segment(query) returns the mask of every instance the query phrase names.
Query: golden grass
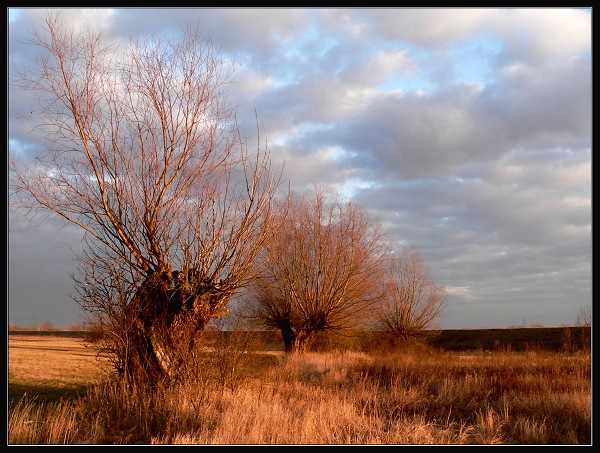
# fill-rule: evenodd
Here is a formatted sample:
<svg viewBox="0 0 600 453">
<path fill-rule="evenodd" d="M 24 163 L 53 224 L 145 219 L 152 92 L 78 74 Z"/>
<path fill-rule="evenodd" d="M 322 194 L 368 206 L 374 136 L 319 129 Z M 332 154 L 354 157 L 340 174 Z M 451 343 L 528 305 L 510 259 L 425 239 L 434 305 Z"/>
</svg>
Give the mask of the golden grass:
<svg viewBox="0 0 600 453">
<path fill-rule="evenodd" d="M 52 336 L 22 335 L 14 336 L 9 334 L 8 343 L 8 363 L 9 401 L 18 401 L 26 394 L 33 395 L 42 400 L 56 400 L 62 397 L 71 398 L 85 391 L 88 386 L 92 383 L 101 381 L 109 369 L 96 360 L 96 353 L 93 349 L 85 347 L 81 339 Z"/>
<path fill-rule="evenodd" d="M 213 369 L 228 361 L 205 362 L 192 381 L 151 393 L 130 394 L 120 391 L 116 384 L 106 383 L 93 386 L 85 397 L 56 403 L 35 404 L 26 398 L 19 400 L 9 413 L 9 443 L 116 444 L 294 445 L 331 444 L 373 445 L 377 444 L 422 445 L 508 444 L 577 445 L 591 443 L 591 357 L 589 353 L 503 352 L 459 354 L 423 348 L 375 354 L 345 351 L 286 355 L 253 353 L 236 362 L 236 386 L 216 377 L 223 376 L 223 370 Z M 102 368 L 94 368 L 94 354 L 79 345 L 61 340 L 61 346 L 52 342 L 40 343 L 44 363 L 57 365 L 59 369 L 45 374 L 59 377 L 58 384 L 75 379 L 76 385 L 101 379 Z M 27 374 L 27 358 L 36 357 L 34 342 L 28 342 L 29 348 L 15 348 L 9 361 L 9 387 L 26 382 L 38 382 L 44 368 L 33 364 Z M 64 377 L 72 354 L 89 364 L 73 363 L 78 372 Z"/>
</svg>

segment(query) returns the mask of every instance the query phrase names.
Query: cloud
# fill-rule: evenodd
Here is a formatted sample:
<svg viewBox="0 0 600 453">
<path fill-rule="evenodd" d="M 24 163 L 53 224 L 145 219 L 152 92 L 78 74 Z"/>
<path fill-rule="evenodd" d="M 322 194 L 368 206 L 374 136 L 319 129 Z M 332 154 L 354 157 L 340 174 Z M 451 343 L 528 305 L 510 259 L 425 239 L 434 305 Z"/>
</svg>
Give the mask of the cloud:
<svg viewBox="0 0 600 453">
<path fill-rule="evenodd" d="M 392 242 L 399 247 L 412 243 L 423 254 L 433 276 L 450 290 L 450 300 L 441 325 L 446 328 L 511 326 L 527 322 L 555 325 L 575 322 L 579 307 L 591 304 L 591 212 L 592 94 L 591 9 L 565 8 L 145 8 L 81 9 L 66 9 L 69 21 L 117 41 L 142 33 L 179 35 L 183 26 L 197 25 L 223 53 L 240 64 L 229 92 L 238 110 L 243 135 L 253 145 L 258 131 L 267 141 L 275 164 L 285 164 L 284 175 L 296 189 L 316 183 L 333 186 L 362 204 L 383 223 Z M 45 142 L 31 133 L 37 119 L 31 116 L 32 94 L 9 85 L 8 128 L 10 152 L 30 154 L 40 150 Z M 31 8 L 12 13 L 8 36 L 9 73 L 32 63 L 33 48 L 22 43 L 33 26 L 39 26 L 46 10 Z M 11 267 L 41 273 L 27 246 L 50 237 L 40 230 L 33 236 L 10 238 Z M 8 294 L 13 317 L 21 299 L 22 284 Z M 54 292 L 64 298 L 65 284 Z M 62 264 L 73 267 L 60 252 Z M 10 275 L 13 289 L 18 277 Z"/>
<path fill-rule="evenodd" d="M 517 8 L 508 10 L 502 10 L 489 20 L 489 29 L 502 39 L 504 51 L 498 55 L 498 64 L 511 65 L 515 62 L 529 66 L 537 66 L 554 60 L 568 58 L 579 55 L 589 55 L 591 48 L 591 10 L 584 10 L 569 8 L 547 8 L 542 15 L 534 8 Z"/>
</svg>

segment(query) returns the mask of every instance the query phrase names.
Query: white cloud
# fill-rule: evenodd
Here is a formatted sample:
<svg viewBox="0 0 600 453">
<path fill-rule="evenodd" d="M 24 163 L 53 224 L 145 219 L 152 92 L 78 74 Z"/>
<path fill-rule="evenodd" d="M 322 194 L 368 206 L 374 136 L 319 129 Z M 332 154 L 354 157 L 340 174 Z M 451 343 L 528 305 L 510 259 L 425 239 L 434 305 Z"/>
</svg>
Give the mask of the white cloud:
<svg viewBox="0 0 600 453">
<path fill-rule="evenodd" d="M 570 8 L 544 8 L 543 12 L 536 8 L 516 8 L 503 11 L 491 18 L 489 22 L 490 29 L 501 37 L 505 49 L 501 59 L 514 60 L 526 65 L 538 65 L 584 53 L 588 53 L 591 49 L 591 9 L 587 11 Z"/>
</svg>

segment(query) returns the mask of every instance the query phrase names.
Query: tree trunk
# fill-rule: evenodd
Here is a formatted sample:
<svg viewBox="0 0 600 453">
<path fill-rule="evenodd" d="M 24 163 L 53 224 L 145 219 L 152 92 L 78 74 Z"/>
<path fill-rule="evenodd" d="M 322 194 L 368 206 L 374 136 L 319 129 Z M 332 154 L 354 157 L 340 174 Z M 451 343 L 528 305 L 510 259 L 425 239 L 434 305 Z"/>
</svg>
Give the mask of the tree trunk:
<svg viewBox="0 0 600 453">
<path fill-rule="evenodd" d="M 153 386 L 172 378 L 178 379 L 185 370 L 196 346 L 196 341 L 210 320 L 225 313 L 224 309 L 230 297 L 230 292 L 214 286 L 210 282 L 198 285 L 198 276 L 184 279 L 194 291 L 182 288 L 180 281 L 167 271 L 158 271 L 149 275 L 136 292 L 129 307 L 135 321 L 132 326 L 132 358 L 128 362 L 128 374 L 135 381 L 146 382 Z M 293 339 L 289 338 L 290 346 Z"/>
<path fill-rule="evenodd" d="M 293 329 L 289 318 L 284 318 L 278 321 L 282 336 L 286 353 L 290 353 L 300 351 L 304 351 L 308 346 L 311 339 L 313 338 L 315 331 L 298 329 L 297 331 Z"/>
<path fill-rule="evenodd" d="M 292 330 L 290 320 L 289 318 L 284 318 L 278 321 L 282 336 L 286 353 L 291 353 L 294 349 L 295 339 L 295 335 Z"/>
<path fill-rule="evenodd" d="M 301 352 L 305 351 L 309 347 L 310 342 L 314 335 L 314 331 L 310 330 L 299 330 L 295 336 L 294 341 L 293 350 Z"/>
<path fill-rule="evenodd" d="M 132 350 L 132 355 L 128 365 L 128 377 L 134 382 L 139 383 L 150 384 L 153 388 L 168 377 L 167 371 L 163 367 L 157 355 L 151 338 L 149 329 L 145 329 L 140 323 L 135 323 L 134 328 Z"/>
</svg>

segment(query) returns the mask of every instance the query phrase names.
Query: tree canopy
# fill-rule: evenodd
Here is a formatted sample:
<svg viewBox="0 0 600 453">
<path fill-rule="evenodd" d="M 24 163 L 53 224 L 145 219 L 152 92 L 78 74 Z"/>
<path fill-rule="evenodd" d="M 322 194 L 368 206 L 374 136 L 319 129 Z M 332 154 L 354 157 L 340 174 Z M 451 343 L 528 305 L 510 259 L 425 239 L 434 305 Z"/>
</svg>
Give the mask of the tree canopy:
<svg viewBox="0 0 600 453">
<path fill-rule="evenodd" d="M 300 194 L 291 191 L 287 199 L 278 205 L 277 211 L 279 228 L 263 249 L 256 263 L 256 273 L 260 278 L 253 281 L 246 296 L 246 301 L 250 308 L 250 313 L 268 326 L 280 329 L 287 351 L 304 349 L 318 332 L 347 331 L 362 326 L 375 302 L 382 296 L 381 278 L 384 272 L 383 266 L 387 246 L 379 224 L 369 216 L 361 205 L 332 196 L 323 187 L 314 187 L 312 191 Z"/>
</svg>

